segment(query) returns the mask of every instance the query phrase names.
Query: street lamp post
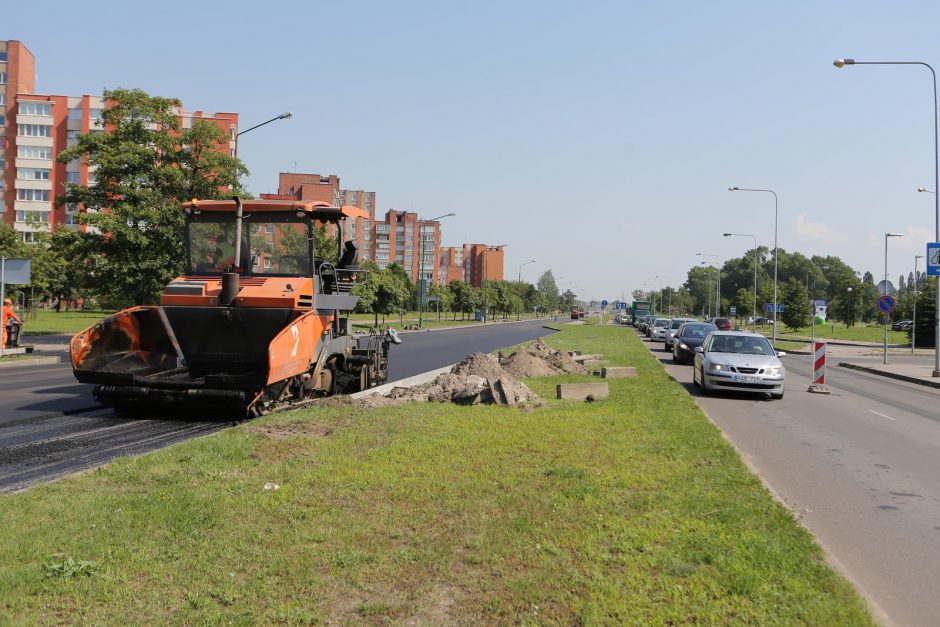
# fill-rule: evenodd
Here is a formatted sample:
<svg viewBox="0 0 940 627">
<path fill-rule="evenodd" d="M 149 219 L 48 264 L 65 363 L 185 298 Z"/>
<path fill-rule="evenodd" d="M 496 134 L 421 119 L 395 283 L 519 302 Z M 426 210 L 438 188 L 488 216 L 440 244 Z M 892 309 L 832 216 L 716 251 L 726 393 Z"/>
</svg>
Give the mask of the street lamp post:
<svg viewBox="0 0 940 627">
<path fill-rule="evenodd" d="M 888 238 L 893 237 L 903 237 L 903 234 L 897 233 L 885 233 L 884 273 L 884 293 L 889 296 L 887 266 Z M 889 316 L 888 312 L 885 312 L 884 317 L 884 338 L 883 363 L 887 365 L 888 320 Z"/>
<path fill-rule="evenodd" d="M 709 254 L 700 252 L 695 254 L 696 256 L 711 257 L 715 257 L 716 261 L 716 296 L 715 317 L 720 316 L 720 306 L 721 302 L 720 291 L 720 269 L 721 265 L 720 258 L 717 254 Z"/>
<path fill-rule="evenodd" d="M 234 258 L 236 267 L 240 263 L 241 257 L 242 227 L 242 209 L 241 202 L 236 199 L 235 241 L 234 252 Z M 235 145 L 234 147 L 236 159 L 238 154 L 238 142 L 240 136 L 267 124 L 278 120 L 292 118 L 292 112 L 285 112 L 277 116 L 266 121 L 248 128 L 235 134 L 234 141 Z"/>
<path fill-rule="evenodd" d="M 519 269 L 517 278 L 517 282 L 521 283 L 521 268 L 525 266 L 536 262 L 536 260 L 530 260 L 519 265 Z"/>
<path fill-rule="evenodd" d="M 536 260 L 530 260 L 519 265 L 518 275 L 517 277 L 517 281 L 521 286 L 521 269 L 525 266 L 536 262 Z M 521 313 L 517 311 L 517 322 L 521 317 Z M 524 302 L 523 304 L 523 309 L 525 309 Z"/>
<path fill-rule="evenodd" d="M 729 191 L 742 191 L 768 193 L 773 194 L 775 205 L 774 234 L 774 289 L 773 318 L 772 341 L 776 344 L 776 338 L 778 322 L 777 318 L 778 302 L 778 198 L 776 193 L 772 190 L 767 189 L 743 188 L 733 186 L 728 188 Z"/>
<path fill-rule="evenodd" d="M 424 275 L 424 240 L 423 225 L 419 225 L 419 230 L 419 313 L 419 327 L 423 327 L 423 314 L 426 301 L 426 283 Z M 424 222 L 434 222 L 446 217 L 452 217 L 456 215 L 455 213 L 449 213 L 431 219 Z"/>
<path fill-rule="evenodd" d="M 913 304 L 912 327 L 911 326 L 912 334 L 912 346 L 911 351 L 914 355 L 916 344 L 916 309 L 918 292 L 917 288 L 918 284 L 917 271 L 917 260 L 925 257 L 922 255 L 914 255 L 914 275 Z"/>
<path fill-rule="evenodd" d="M 708 277 L 707 296 L 707 301 L 706 318 L 711 312 L 711 276 L 709 272 L 707 276 Z M 702 265 L 710 265 L 710 262 L 703 261 L 699 263 Z"/>
<path fill-rule="evenodd" d="M 656 278 L 660 279 L 660 306 L 662 306 L 662 294 L 663 286 L 662 279 L 671 280 L 671 277 L 667 275 L 656 275 Z M 669 302 L 667 310 L 667 316 L 671 316 L 671 290 L 669 296 Z"/>
<path fill-rule="evenodd" d="M 727 238 L 735 236 L 742 237 L 751 237 L 754 241 L 754 280 L 752 312 L 753 331 L 756 332 L 756 312 L 757 290 L 758 262 L 757 240 L 756 235 L 750 234 L 728 233 L 724 233 L 723 236 Z"/>
<path fill-rule="evenodd" d="M 240 136 L 272 122 L 283 119 L 289 119 L 293 116 L 291 112 L 285 112 L 277 116 L 259 124 L 255 125 L 237 133 L 234 138 L 235 144 L 235 155 L 237 158 L 238 152 L 238 140 Z"/>
<path fill-rule="evenodd" d="M 842 68 L 847 65 L 919 65 L 927 68 L 931 73 L 933 85 L 933 98 L 934 110 L 933 114 L 934 128 L 934 150 L 935 162 L 934 167 L 935 181 L 934 190 L 940 190 L 940 143 L 938 143 L 938 106 L 936 73 L 930 64 L 920 61 L 857 61 L 853 59 L 836 59 L 832 64 L 837 68 Z M 935 340 L 935 352 L 934 367 L 932 377 L 940 377 L 940 289 L 936 289 L 936 295 L 934 320 Z M 935 241 L 940 242 L 940 195 L 933 191 L 935 199 Z"/>
</svg>

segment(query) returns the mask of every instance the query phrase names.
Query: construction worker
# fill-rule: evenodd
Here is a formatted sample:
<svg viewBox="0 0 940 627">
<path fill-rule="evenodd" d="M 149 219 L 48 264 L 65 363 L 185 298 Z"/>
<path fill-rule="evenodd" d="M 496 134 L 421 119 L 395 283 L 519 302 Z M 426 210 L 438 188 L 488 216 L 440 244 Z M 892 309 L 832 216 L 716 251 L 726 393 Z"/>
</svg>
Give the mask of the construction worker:
<svg viewBox="0 0 940 627">
<path fill-rule="evenodd" d="M 0 342 L 0 348 L 9 348 L 7 344 L 9 336 L 8 329 L 8 324 L 14 324 L 23 325 L 22 320 L 18 317 L 13 309 L 13 301 L 8 298 L 3 301 L 2 314 L 0 317 Z"/>
</svg>

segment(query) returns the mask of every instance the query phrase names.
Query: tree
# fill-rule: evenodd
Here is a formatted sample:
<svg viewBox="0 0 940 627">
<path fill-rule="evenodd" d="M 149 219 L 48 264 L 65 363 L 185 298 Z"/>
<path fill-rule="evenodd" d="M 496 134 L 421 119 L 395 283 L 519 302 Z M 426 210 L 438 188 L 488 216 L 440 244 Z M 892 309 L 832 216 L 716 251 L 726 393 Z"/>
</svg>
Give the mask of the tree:
<svg viewBox="0 0 940 627">
<path fill-rule="evenodd" d="M 576 302 L 577 296 L 568 288 L 561 296 L 561 303 L 563 307 L 568 308 L 573 307 Z"/>
<path fill-rule="evenodd" d="M 551 270 L 546 270 L 539 278 L 536 285 L 543 298 L 544 305 L 547 309 L 554 310 L 558 309 L 559 305 L 559 290 L 555 279 Z"/>
<path fill-rule="evenodd" d="M 462 319 L 465 319 L 467 313 L 473 313 L 479 302 L 477 291 L 468 283 L 464 281 L 453 281 L 449 284 L 449 288 L 453 296 L 453 308 L 455 312 L 459 311 L 462 315 Z"/>
<path fill-rule="evenodd" d="M 754 295 L 751 289 L 741 287 L 737 292 L 732 303 L 736 307 L 737 317 L 744 318 L 746 319 L 752 315 L 751 313 L 754 309 Z M 755 310 L 754 315 L 759 315 Z"/>
<path fill-rule="evenodd" d="M 809 297 L 804 284 L 792 276 L 784 285 L 781 294 L 781 301 L 784 306 L 784 311 L 779 314 L 779 319 L 791 329 L 797 329 L 805 326 L 809 323 L 811 315 Z"/>
<path fill-rule="evenodd" d="M 179 203 L 194 198 L 209 199 L 243 193 L 238 178 L 248 172 L 238 159 L 216 149 L 229 141 L 228 134 L 210 123 L 196 120 L 191 129 L 181 130 L 178 117 L 179 100 L 152 96 L 140 90 L 118 89 L 104 92 L 109 107 L 103 112 L 105 131 L 79 135 L 78 144 L 63 151 L 57 159 L 63 164 L 82 159 L 95 169 L 96 181 L 87 187 L 71 183 L 58 201 L 80 206 L 79 221 L 93 229 L 83 233 L 94 270 L 95 289 L 115 306 L 152 303 L 161 289 L 184 269 L 183 241 L 184 219 Z"/>
</svg>

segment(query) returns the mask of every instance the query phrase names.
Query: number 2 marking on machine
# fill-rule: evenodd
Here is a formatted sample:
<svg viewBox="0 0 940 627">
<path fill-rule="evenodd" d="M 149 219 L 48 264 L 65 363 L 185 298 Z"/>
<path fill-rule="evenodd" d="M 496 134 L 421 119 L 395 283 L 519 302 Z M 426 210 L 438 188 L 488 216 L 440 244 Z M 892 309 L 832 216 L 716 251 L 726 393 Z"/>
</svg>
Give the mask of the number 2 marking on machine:
<svg viewBox="0 0 940 627">
<path fill-rule="evenodd" d="M 298 329 L 296 325 L 292 325 L 290 329 L 291 329 L 291 334 L 294 340 L 293 347 L 291 353 L 291 357 L 296 357 L 297 355 L 299 344 L 300 334 Z"/>
</svg>

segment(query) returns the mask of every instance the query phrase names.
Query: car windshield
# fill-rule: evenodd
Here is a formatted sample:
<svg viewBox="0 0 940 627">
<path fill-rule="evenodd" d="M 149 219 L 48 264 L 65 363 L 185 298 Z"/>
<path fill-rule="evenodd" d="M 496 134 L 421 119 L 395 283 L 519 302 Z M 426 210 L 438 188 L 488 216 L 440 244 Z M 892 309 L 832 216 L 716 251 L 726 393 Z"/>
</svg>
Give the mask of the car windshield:
<svg viewBox="0 0 940 627">
<path fill-rule="evenodd" d="M 675 319 L 677 320 L 673 320 L 670 326 L 671 329 L 678 329 L 681 325 L 685 323 L 685 321 L 680 319 Z"/>
<path fill-rule="evenodd" d="M 654 324 L 654 327 L 663 327 L 668 325 L 670 320 L 666 319 L 657 319 Z"/>
<path fill-rule="evenodd" d="M 718 330 L 713 324 L 693 324 L 691 325 L 686 325 L 682 332 L 682 337 L 688 337 L 703 338 L 712 332 Z"/>
<path fill-rule="evenodd" d="M 775 353 L 767 339 L 763 337 L 755 336 L 731 335 L 717 335 L 712 338 L 711 344 L 708 350 L 711 352 L 732 353 L 760 355 L 774 355 Z"/>
</svg>

